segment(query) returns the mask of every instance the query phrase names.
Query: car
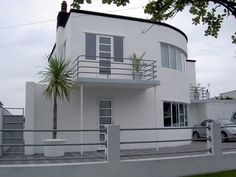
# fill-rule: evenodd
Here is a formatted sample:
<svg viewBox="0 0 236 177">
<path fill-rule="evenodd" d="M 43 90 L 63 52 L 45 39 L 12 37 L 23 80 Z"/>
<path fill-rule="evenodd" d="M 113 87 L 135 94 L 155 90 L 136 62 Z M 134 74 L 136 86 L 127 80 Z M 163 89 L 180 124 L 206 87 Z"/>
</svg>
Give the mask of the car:
<svg viewBox="0 0 236 177">
<path fill-rule="evenodd" d="M 207 136 L 206 129 L 200 127 L 204 127 L 208 124 L 206 123 L 219 123 L 221 126 L 222 127 L 221 130 L 222 141 L 226 141 L 231 139 L 235 139 L 236 140 L 236 124 L 229 120 L 216 120 L 209 119 L 205 120 L 199 124 L 194 125 L 192 132 L 192 136 L 193 140 L 200 140 L 202 138 L 206 138 Z M 231 127 L 226 127 L 229 126 Z M 234 125 L 235 127 L 233 127 Z"/>
</svg>

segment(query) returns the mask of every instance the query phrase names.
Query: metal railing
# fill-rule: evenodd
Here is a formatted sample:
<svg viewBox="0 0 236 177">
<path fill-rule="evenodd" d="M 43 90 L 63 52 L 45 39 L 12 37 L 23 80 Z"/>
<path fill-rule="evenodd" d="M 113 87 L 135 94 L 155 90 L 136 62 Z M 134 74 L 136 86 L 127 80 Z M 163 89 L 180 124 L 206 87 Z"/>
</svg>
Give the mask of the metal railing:
<svg viewBox="0 0 236 177">
<path fill-rule="evenodd" d="M 55 160 L 60 160 L 64 161 L 71 160 L 77 160 L 96 159 L 100 160 L 109 161 L 108 157 L 113 158 L 113 152 L 120 152 L 120 158 L 124 160 L 132 158 L 145 158 L 162 157 L 167 156 L 171 157 L 192 154 L 190 155 L 202 154 L 215 155 L 213 154 L 220 151 L 215 149 L 219 148 L 217 144 L 221 143 L 221 137 L 219 135 L 223 128 L 236 128 L 236 125 L 225 126 L 221 126 L 213 124 L 210 124 L 206 126 L 192 127 L 174 127 L 152 128 L 123 128 L 119 129 L 116 125 L 110 125 L 103 129 L 86 129 L 82 130 L 72 129 L 60 129 L 56 131 L 59 133 L 63 133 L 70 132 L 68 133 L 83 132 L 94 132 L 99 134 L 101 132 L 105 132 L 106 137 L 104 142 L 75 142 L 56 144 L 45 144 L 41 143 L 27 144 L 0 144 L 0 147 L 10 146 L 15 147 L 30 147 L 53 146 L 63 146 L 67 147 L 76 146 L 104 146 L 105 149 L 104 154 L 99 153 L 95 156 L 69 156 L 54 158 L 50 158 L 41 156 L 37 158 L 32 158 L 28 156 L 22 156 L 21 158 L 12 156 L 10 156 L 15 158 L 4 158 L 0 157 L 0 165 L 2 161 L 32 161 Z M 207 137 L 203 138 L 198 138 L 197 140 L 202 141 L 207 141 L 206 148 L 203 147 L 203 146 L 184 149 L 180 149 L 173 151 L 164 151 L 160 150 L 150 151 L 138 151 L 126 152 L 125 150 L 121 150 L 119 145 L 152 144 L 158 145 L 162 143 L 195 142 L 196 139 L 190 138 L 179 138 L 161 139 L 157 138 L 146 140 L 120 141 L 120 134 L 127 131 L 130 135 L 130 131 L 136 133 L 137 131 L 141 132 L 152 131 L 155 133 L 155 131 L 165 131 L 192 130 L 194 129 L 205 129 Z M 0 132 L 18 132 L 45 133 L 51 133 L 56 130 L 42 129 L 30 130 L 14 129 L 16 130 L 8 129 L 1 129 Z M 222 148 L 222 152 L 235 150 L 236 149 L 235 145 L 227 148 Z M 230 137 L 226 137 L 223 139 L 231 139 Z M 76 152 L 80 153 L 80 148 Z"/>
<path fill-rule="evenodd" d="M 208 89 L 207 89 L 204 87 L 197 87 L 191 86 L 190 89 L 190 99 L 193 100 L 204 100 L 209 99 L 209 93 Z"/>
<path fill-rule="evenodd" d="M 157 76 L 157 62 L 154 60 L 149 60 L 143 59 L 141 63 L 141 66 L 139 72 L 136 72 L 133 66 L 133 59 L 131 58 L 116 58 L 112 57 L 106 58 L 102 58 L 98 56 L 91 57 L 87 57 L 84 55 L 80 55 L 73 63 L 74 77 L 75 79 L 79 79 L 80 77 L 97 78 L 118 79 L 137 80 L 154 81 Z M 91 59 L 86 59 L 89 58 Z"/>
<path fill-rule="evenodd" d="M 106 157 L 104 153 L 103 156 L 100 152 L 96 157 L 85 157 L 82 155 L 75 157 L 71 156 L 71 155 L 63 157 L 55 157 L 51 158 L 49 157 L 45 157 L 42 155 L 37 155 L 37 157 L 32 156 L 31 159 L 29 156 L 23 155 L 17 155 L 20 153 L 16 152 L 8 152 L 10 153 L 5 153 L 1 158 L 1 153 L 0 155 L 0 164 L 2 164 L 1 162 L 8 162 L 23 161 L 21 162 L 28 161 L 33 161 L 37 163 L 37 161 L 41 161 L 50 160 L 54 161 L 57 160 L 65 161 L 72 160 L 82 160 L 95 159 L 106 160 Z M 36 143 L 19 144 L 11 143 L 3 143 L 5 142 L 0 143 L 0 148 L 9 147 L 25 147 L 23 148 L 30 147 L 37 147 L 56 146 L 71 147 L 76 146 L 74 147 L 89 146 L 102 146 L 106 147 L 107 145 L 106 141 L 102 142 L 87 142 L 77 143 L 79 142 L 63 143 L 54 144 Z M 56 130 L 46 129 L 0 129 L 0 132 L 22 133 L 50 133 L 55 132 L 55 131 Z M 102 132 L 107 133 L 106 129 L 85 129 L 81 130 L 75 129 L 59 129 L 57 130 L 56 131 L 58 133 L 82 133 L 89 132 L 89 133 L 93 132 L 98 133 L 98 132 Z M 76 152 L 80 153 L 81 148 L 80 150 L 79 147 Z"/>
<path fill-rule="evenodd" d="M 150 157 L 167 156 L 171 155 L 174 156 L 178 156 L 181 154 L 183 155 L 201 153 L 208 153 L 210 152 L 210 148 L 204 148 L 206 149 L 189 150 L 185 151 L 181 150 L 182 151 L 168 152 L 160 152 L 158 151 L 150 153 L 146 153 L 126 154 L 121 154 L 121 158 L 145 157 L 145 158 Z M 154 128 L 130 128 L 120 129 L 121 132 L 132 131 L 159 131 L 178 130 L 185 130 L 200 129 L 204 129 L 206 130 L 210 128 L 209 126 L 201 126 L 197 127 L 195 126 L 193 127 L 174 127 Z M 142 141 L 124 141 L 120 142 L 121 145 L 130 144 L 150 144 L 165 143 L 184 142 L 192 142 L 197 140 L 195 139 L 192 138 L 188 139 L 174 139 L 162 140 Z M 198 138 L 197 141 L 209 141 L 212 139 L 209 137 L 205 137 L 207 138 Z"/>
</svg>

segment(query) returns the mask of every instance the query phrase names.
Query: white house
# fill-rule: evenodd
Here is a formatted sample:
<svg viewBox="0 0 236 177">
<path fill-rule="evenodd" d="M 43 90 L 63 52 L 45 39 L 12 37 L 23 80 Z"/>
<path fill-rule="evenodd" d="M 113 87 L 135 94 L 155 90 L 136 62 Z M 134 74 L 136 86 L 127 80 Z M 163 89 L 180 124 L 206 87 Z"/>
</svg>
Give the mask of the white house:
<svg viewBox="0 0 236 177">
<path fill-rule="evenodd" d="M 58 125 L 59 129 L 94 129 L 103 128 L 105 124 L 118 124 L 122 128 L 182 127 L 183 126 L 188 126 L 189 120 L 189 110 L 190 100 L 189 89 L 190 85 L 196 86 L 195 65 L 195 60 L 188 60 L 187 44 L 188 40 L 186 35 L 178 29 L 170 25 L 163 23 L 154 22 L 144 19 L 79 10 L 71 10 L 67 13 L 65 1 L 63 2 L 61 11 L 58 15 L 56 38 L 56 43 L 51 54 L 71 60 L 74 65 L 76 86 L 73 88 L 72 95 L 70 102 L 60 102 L 58 106 Z M 43 86 L 29 81 L 26 85 L 26 98 L 25 129 L 52 129 L 52 101 L 44 97 L 42 93 Z M 129 141 L 156 140 L 182 138 L 191 138 L 191 130 L 170 130 L 168 131 L 153 131 L 121 132 L 121 141 Z M 104 133 L 59 133 L 59 138 L 66 138 L 68 143 L 83 142 L 95 142 L 104 141 Z M 31 133 L 25 132 L 25 144 L 40 143 L 42 140 L 51 137 L 51 133 Z M 146 53 L 143 61 L 144 65 L 141 71 L 142 78 L 136 78 L 131 56 L 135 54 L 140 57 L 144 52 Z M 184 144 L 185 142 L 171 143 L 131 145 L 121 146 L 121 148 L 137 148 L 160 147 Z M 90 146 L 83 149 L 78 147 L 67 147 L 67 151 L 95 150 L 101 148 L 97 146 Z M 25 153 L 30 154 L 36 153 L 42 151 L 41 147 L 27 147 Z"/>
</svg>

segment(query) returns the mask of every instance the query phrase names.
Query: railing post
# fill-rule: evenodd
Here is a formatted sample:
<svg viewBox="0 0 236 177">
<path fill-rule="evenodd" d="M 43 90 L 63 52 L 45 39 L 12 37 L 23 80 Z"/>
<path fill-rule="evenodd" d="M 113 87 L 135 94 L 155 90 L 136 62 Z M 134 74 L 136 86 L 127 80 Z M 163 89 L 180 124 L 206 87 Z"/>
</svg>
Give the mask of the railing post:
<svg viewBox="0 0 236 177">
<path fill-rule="evenodd" d="M 79 76 L 79 56 L 77 59 L 77 65 L 76 63 L 77 67 L 77 75 L 76 73 L 77 76 L 77 80 Z"/>
<path fill-rule="evenodd" d="M 152 65 L 153 69 L 152 67 L 153 72 L 152 70 L 153 74 L 153 82 L 155 79 L 155 64 L 154 66 L 155 61 L 153 61 Z"/>
<path fill-rule="evenodd" d="M 120 126 L 118 125 L 107 125 L 106 128 L 107 131 L 106 136 L 106 141 L 107 145 L 106 150 L 106 156 L 108 163 L 110 163 L 115 164 L 120 163 Z"/>
<path fill-rule="evenodd" d="M 207 148 L 210 150 L 209 153 L 214 156 L 219 157 L 222 155 L 222 144 L 221 129 L 221 125 L 218 123 L 208 123 L 207 126 L 208 127 L 210 128 L 207 128 L 207 139 L 208 137 L 207 144 Z"/>
</svg>

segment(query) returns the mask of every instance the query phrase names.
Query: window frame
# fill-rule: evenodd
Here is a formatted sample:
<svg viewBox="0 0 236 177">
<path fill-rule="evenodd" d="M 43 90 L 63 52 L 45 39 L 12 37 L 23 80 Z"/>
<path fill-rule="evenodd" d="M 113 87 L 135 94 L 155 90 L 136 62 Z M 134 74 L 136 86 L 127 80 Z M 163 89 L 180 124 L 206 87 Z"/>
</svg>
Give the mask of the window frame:
<svg viewBox="0 0 236 177">
<path fill-rule="evenodd" d="M 103 97 L 98 97 L 97 100 L 97 117 L 98 117 L 97 121 L 98 129 L 100 129 L 100 126 L 110 125 L 114 124 L 114 100 L 113 98 Z M 107 101 L 111 102 L 111 107 L 109 108 L 104 108 L 100 107 L 100 101 Z M 111 122 L 110 124 L 106 124 L 102 123 L 100 125 L 100 118 L 106 118 L 104 117 L 109 117 L 111 118 Z M 109 116 L 101 116 L 100 114 L 100 110 L 106 110 L 104 109 L 112 111 L 110 113 L 112 114 Z M 99 132 L 98 135 L 98 140 L 99 142 L 103 142 L 100 138 L 100 137 L 103 133 L 105 137 L 105 133 L 103 132 Z M 104 140 L 105 142 L 105 139 Z"/>
<path fill-rule="evenodd" d="M 188 111 L 189 107 L 188 109 L 188 103 L 178 102 L 167 101 L 163 101 L 163 127 L 184 127 L 188 126 L 188 116 L 189 118 L 188 113 L 189 115 Z M 170 112 L 171 110 L 170 114 L 171 124 L 169 125 L 165 124 L 165 120 L 167 116 L 165 116 L 165 111 L 164 113 L 165 108 L 165 104 L 170 104 Z M 175 110 L 176 114 L 176 122 L 174 123 L 173 106 L 173 105 L 177 105 L 175 106 L 176 112 Z M 180 107 L 182 104 L 183 111 L 181 114 Z M 183 116 L 182 120 L 181 117 L 181 116 Z"/>
<path fill-rule="evenodd" d="M 186 67 L 187 53 L 182 49 L 174 45 L 167 43 L 162 42 L 160 43 L 161 55 L 161 67 L 166 68 L 177 71 L 181 72 L 186 73 Z M 162 57 L 163 59 L 163 53 L 162 55 L 163 50 L 162 46 L 166 46 L 167 48 L 168 56 L 167 54 L 168 58 L 168 62 L 167 60 L 168 66 L 164 66 L 164 63 Z M 175 57 L 175 65 L 173 68 L 171 65 L 171 54 L 170 49 L 172 48 L 174 49 Z M 178 52 L 180 52 L 180 59 L 179 63 L 181 66 L 179 70 L 177 66 L 178 64 L 178 59 L 177 61 Z"/>
</svg>

